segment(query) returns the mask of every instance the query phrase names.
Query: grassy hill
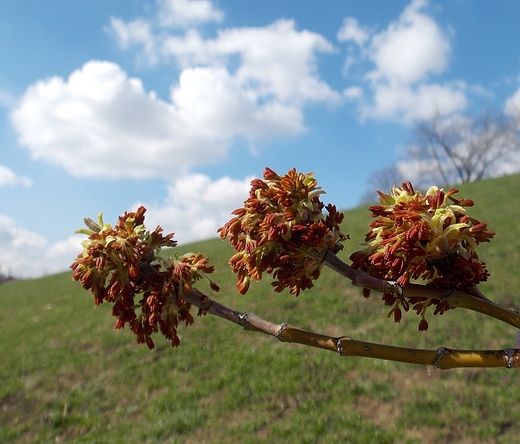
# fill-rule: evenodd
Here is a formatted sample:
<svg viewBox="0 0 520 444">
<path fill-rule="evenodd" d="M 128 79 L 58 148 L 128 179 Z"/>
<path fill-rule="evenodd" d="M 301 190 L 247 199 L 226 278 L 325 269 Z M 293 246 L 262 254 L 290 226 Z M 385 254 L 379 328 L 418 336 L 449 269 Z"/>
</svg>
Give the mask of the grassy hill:
<svg viewBox="0 0 520 444">
<path fill-rule="evenodd" d="M 519 376 L 518 370 L 495 369 L 446 371 L 361 358 L 342 358 L 332 353 L 293 344 L 283 344 L 270 337 L 244 331 L 228 322 L 208 316 L 181 332 L 182 347 L 173 349 L 158 337 L 154 352 L 135 344 L 134 336 L 127 330 L 115 332 L 109 306 L 94 307 L 90 296 L 65 273 L 38 279 L 0 285 L 0 442 L 35 443 L 57 442 L 98 443 L 374 443 L 517 442 L 520 431 L 520 410 L 517 405 Z M 360 290 L 327 269 L 315 288 L 295 298 L 287 293 L 274 294 L 267 281 L 254 285 L 246 297 L 234 292 L 235 279 L 226 263 L 232 251 L 226 242 L 216 239 L 183 247 L 179 251 L 203 251 L 217 267 L 216 280 L 222 289 L 215 299 L 237 310 L 249 311 L 273 322 L 284 322 L 313 331 L 399 345 L 420 347 L 493 348 L 511 347 L 516 331 L 505 324 L 459 308 L 439 317 L 429 316 L 430 328 L 426 333 L 417 331 L 417 316 L 408 312 L 400 325 L 386 318 L 387 311 L 377 294 L 365 301 Z M 486 295 L 511 308 L 520 309 L 520 226 L 515 218 L 520 216 L 520 175 L 515 175 L 461 186 L 459 195 L 471 198 L 477 203 L 471 214 L 489 223 L 489 228 L 497 232 L 496 240 L 479 248 L 481 258 L 488 263 L 492 276 L 482 288 Z M 366 209 L 347 211 L 343 229 L 352 235 L 344 257 L 357 248 L 367 230 L 370 215 Z"/>
</svg>

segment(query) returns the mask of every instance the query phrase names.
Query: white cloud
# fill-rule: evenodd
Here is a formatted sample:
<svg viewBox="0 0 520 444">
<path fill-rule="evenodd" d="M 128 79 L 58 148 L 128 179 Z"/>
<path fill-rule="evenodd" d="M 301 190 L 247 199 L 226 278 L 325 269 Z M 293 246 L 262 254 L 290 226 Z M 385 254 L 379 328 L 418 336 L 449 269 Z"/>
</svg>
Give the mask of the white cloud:
<svg viewBox="0 0 520 444">
<path fill-rule="evenodd" d="M 373 117 L 384 118 L 398 118 L 408 121 L 429 119 L 437 113 L 443 114 L 447 114 L 459 111 L 465 107 L 467 102 L 465 95 L 456 86 L 433 84 L 422 84 L 414 88 L 404 84 L 381 84 L 375 88 L 373 100 L 373 104 L 367 106 L 363 111 L 364 115 Z"/>
<path fill-rule="evenodd" d="M 182 147 L 176 134 L 175 110 L 172 105 L 158 100 L 153 93 L 145 92 L 140 80 L 130 78 L 114 63 L 93 61 L 71 74 L 67 81 L 57 77 L 38 82 L 30 87 L 21 99 L 20 106 L 11 113 L 12 121 L 19 135 L 19 143 L 28 147 L 34 159 L 43 159 L 63 167 L 71 174 L 78 176 L 100 176 L 116 178 L 124 176 L 143 177 L 162 172 L 161 164 L 168 164 L 167 155 L 189 155 L 189 146 Z"/>
<path fill-rule="evenodd" d="M 194 167 L 224 159 L 235 137 L 242 137 L 254 144 L 258 140 L 304 132 L 303 107 L 312 102 L 339 102 L 342 96 L 319 78 L 314 53 L 332 51 L 332 45 L 319 35 L 306 31 L 297 31 L 293 21 L 282 20 L 263 28 L 240 28 L 223 30 L 215 40 L 203 40 L 194 29 L 184 37 L 196 43 L 186 46 L 172 43 L 172 39 L 164 41 L 168 57 L 178 57 L 184 64 L 176 82 L 172 84 L 169 101 L 158 99 L 154 92 L 147 92 L 139 79 L 129 77 L 117 64 L 92 60 L 65 79 L 57 77 L 39 81 L 28 88 L 11 115 L 12 122 L 18 133 L 19 143 L 28 147 L 33 158 L 42 159 L 65 168 L 72 175 L 85 177 L 134 178 L 157 176 L 169 178 L 174 174 L 184 173 Z M 127 25 L 113 18 L 112 24 L 123 46 L 138 43 L 144 45 L 145 52 L 157 46 L 151 39 L 147 23 L 137 20 Z"/>
<path fill-rule="evenodd" d="M 240 55 L 242 62 L 237 70 L 236 75 L 242 85 L 257 86 L 257 94 L 268 96 L 272 95 L 284 102 L 290 101 L 296 103 L 307 101 L 339 101 L 339 94 L 331 89 L 327 84 L 319 79 L 315 56 L 315 52 L 333 52 L 333 47 L 323 36 L 307 31 L 297 31 L 293 20 L 280 20 L 264 28 L 242 28 L 230 29 L 220 32 L 215 44 L 218 52 L 224 55 Z"/>
<path fill-rule="evenodd" d="M 138 27 L 134 21 L 127 24 L 118 19 L 112 19 L 113 30 L 122 48 L 127 48 L 130 43 L 141 43 L 143 53 L 150 61 L 173 58 L 185 69 L 203 66 L 217 68 L 226 67 L 241 88 L 251 94 L 254 99 L 272 97 L 276 100 L 297 102 L 310 101 L 339 101 L 340 95 L 319 78 L 316 60 L 316 52 L 332 53 L 334 47 L 321 35 L 304 30 L 297 31 L 293 20 L 281 19 L 266 27 L 229 28 L 219 31 L 216 39 L 204 39 L 196 29 L 190 29 L 182 36 L 161 33 L 151 36 L 149 30 L 140 21 Z M 235 67 L 237 58 L 240 62 Z"/>
<path fill-rule="evenodd" d="M 203 66 L 224 67 L 235 76 L 239 85 L 258 95 L 272 94 L 279 100 L 339 100 L 339 95 L 324 82 L 320 80 L 316 63 L 316 52 L 330 53 L 335 49 L 323 36 L 306 30 L 297 31 L 293 20 L 281 19 L 266 27 L 249 27 L 220 29 L 215 39 L 204 39 L 196 29 L 188 29 L 183 35 L 171 34 L 160 31 L 153 33 L 150 23 L 140 19 L 127 23 L 119 19 L 112 18 L 112 32 L 124 50 L 132 44 L 140 44 L 144 55 L 150 60 L 169 59 L 173 58 L 183 68 L 193 68 Z"/>
<path fill-rule="evenodd" d="M 236 76 L 232 76 L 224 67 L 201 67 L 184 69 L 181 73 L 178 86 L 173 89 L 171 96 L 178 112 L 180 122 L 192 129 L 188 137 L 205 139 L 207 145 L 217 141 L 227 141 L 237 135 L 242 135 L 249 139 L 268 137 L 275 135 L 292 134 L 302 132 L 304 128 L 302 110 L 295 104 L 284 102 L 280 100 L 268 100 L 264 103 L 260 103 L 265 95 L 261 94 L 256 90 L 241 86 Z"/>
<path fill-rule="evenodd" d="M 82 250 L 81 242 L 85 240 L 85 236 L 80 236 L 76 234 L 64 240 L 51 245 L 46 249 L 43 262 L 41 267 L 43 272 L 47 274 L 51 274 L 69 269 L 70 265 L 77 256 Z"/>
<path fill-rule="evenodd" d="M 152 63 L 158 62 L 154 54 L 155 48 L 155 40 L 152 34 L 150 22 L 141 19 L 137 19 L 128 23 L 123 22 L 121 19 L 111 17 L 110 22 L 112 26 L 105 29 L 110 34 L 115 37 L 119 45 L 123 49 L 128 49 L 134 46 L 141 46 L 145 49 L 145 53 L 148 54 L 148 61 Z"/>
<path fill-rule="evenodd" d="M 5 186 L 16 186 L 20 185 L 25 187 L 29 187 L 32 185 L 32 181 L 28 178 L 23 176 L 18 175 L 8 168 L 4 166 L 0 165 L 0 187 Z"/>
<path fill-rule="evenodd" d="M 513 152 L 508 155 L 503 159 L 495 163 L 490 167 L 489 172 L 485 177 L 499 177 L 505 175 L 515 174 L 520 172 L 520 152 Z"/>
<path fill-rule="evenodd" d="M 403 161 L 397 162 L 396 166 L 399 174 L 403 179 L 405 181 L 410 181 L 417 188 L 421 188 L 426 189 L 433 185 L 438 186 L 442 185 L 439 181 L 438 173 L 436 171 L 432 171 L 432 162 L 424 160 L 405 160 Z"/>
<path fill-rule="evenodd" d="M 434 19 L 423 11 L 428 4 L 428 0 L 413 0 L 405 9 L 397 20 L 393 22 L 384 30 L 378 33 L 369 34 L 354 21 L 346 21 L 338 34 L 339 41 L 353 41 L 361 50 L 357 61 L 368 60 L 373 68 L 366 72 L 364 78 L 368 85 L 368 91 L 360 99 L 359 105 L 362 116 L 385 119 L 397 119 L 406 121 L 431 118 L 435 113 L 448 114 L 462 110 L 468 104 L 464 93 L 465 87 L 463 82 L 433 83 L 429 80 L 432 75 L 438 75 L 446 71 L 451 53 L 449 34 L 441 29 Z M 346 62 L 349 68 L 355 60 L 350 52 Z"/>
<path fill-rule="evenodd" d="M 11 218 L 0 215 L 0 271 L 5 274 L 10 274 L 17 278 L 29 278 L 63 271 L 67 269 L 81 249 L 80 244 L 81 240 L 78 236 L 69 238 L 65 241 L 48 246 L 45 238 L 41 235 L 18 226 Z"/>
<path fill-rule="evenodd" d="M 213 7 L 211 1 L 205 0 L 157 0 L 160 7 L 158 15 L 159 23 L 164 26 L 186 27 L 207 22 L 215 22 L 220 23 L 223 19 L 223 13 Z"/>
<path fill-rule="evenodd" d="M 360 87 L 348 87 L 350 88 L 346 88 L 343 92 L 343 96 L 351 100 L 361 98 L 363 95 L 363 89 Z"/>
<path fill-rule="evenodd" d="M 364 44 L 368 39 L 369 37 L 369 32 L 365 29 L 359 25 L 356 19 L 352 17 L 348 17 L 344 19 L 343 25 L 340 29 L 337 34 L 337 40 L 343 42 L 347 42 L 351 40 L 360 46 Z"/>
<path fill-rule="evenodd" d="M 218 228 L 220 227 L 232 217 L 231 212 L 235 209 L 242 206 L 249 194 L 251 177 L 242 180 L 238 180 L 225 177 L 212 181 L 208 176 L 200 174 L 190 174 L 176 181 L 168 187 L 168 196 L 162 204 L 136 203 L 135 208 L 142 204 L 147 208 L 146 219 L 147 226 L 153 230 L 158 224 L 167 232 L 174 232 L 176 241 L 183 243 L 216 237 Z"/>
<path fill-rule="evenodd" d="M 72 175 L 88 177 L 142 177 L 157 176 L 170 177 L 173 173 L 224 158 L 232 138 L 240 134 L 250 139 L 297 133 L 303 131 L 302 110 L 295 105 L 272 100 L 261 104 L 254 92 L 241 87 L 225 68 L 196 68 L 183 70 L 178 84 L 172 91 L 171 102 L 160 101 L 152 92 L 146 92 L 138 79 L 130 78 L 114 63 L 92 61 L 73 73 L 67 81 L 57 77 L 38 82 L 27 90 L 19 106 L 11 113 L 12 121 L 19 135 L 19 143 L 28 147 L 34 158 L 43 159 L 63 167 Z"/>
<path fill-rule="evenodd" d="M 449 41 L 446 35 L 432 18 L 422 13 L 421 9 L 426 6 L 427 2 L 423 0 L 414 0 L 403 12 L 397 21 L 390 24 L 387 29 L 373 36 L 370 45 L 370 57 L 376 66 L 375 70 L 369 73 L 367 77 L 375 81 L 379 80 L 402 83 L 406 84 L 423 80 L 431 73 L 440 74 L 446 69 L 451 49 Z"/>
</svg>

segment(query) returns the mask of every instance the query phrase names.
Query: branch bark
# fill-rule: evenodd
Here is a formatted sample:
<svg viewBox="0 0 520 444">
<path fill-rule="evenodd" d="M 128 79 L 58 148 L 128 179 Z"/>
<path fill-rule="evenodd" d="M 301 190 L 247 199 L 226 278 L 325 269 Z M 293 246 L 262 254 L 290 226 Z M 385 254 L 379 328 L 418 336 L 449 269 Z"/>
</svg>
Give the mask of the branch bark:
<svg viewBox="0 0 520 444">
<path fill-rule="evenodd" d="M 217 316 L 241 326 L 248 331 L 254 331 L 273 336 L 282 342 L 297 343 L 321 349 L 335 352 L 342 356 L 353 356 L 394 361 L 420 365 L 430 365 L 444 370 L 456 368 L 469 367 L 489 368 L 496 367 L 515 368 L 520 367 L 520 349 L 509 348 L 498 350 L 459 350 L 441 347 L 435 350 L 429 350 L 399 347 L 360 341 L 345 336 L 335 337 L 302 330 L 285 323 L 277 324 L 264 320 L 253 314 L 240 312 L 228 308 L 212 300 L 198 290 L 194 289 L 189 293 L 185 295 L 185 300 L 207 313 Z"/>
</svg>

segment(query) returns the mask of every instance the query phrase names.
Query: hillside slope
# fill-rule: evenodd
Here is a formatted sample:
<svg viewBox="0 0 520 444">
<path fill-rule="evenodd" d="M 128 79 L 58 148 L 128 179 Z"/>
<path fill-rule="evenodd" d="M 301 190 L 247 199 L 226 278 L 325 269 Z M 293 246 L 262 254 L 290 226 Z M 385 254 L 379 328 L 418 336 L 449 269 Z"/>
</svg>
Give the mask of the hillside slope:
<svg viewBox="0 0 520 444">
<path fill-rule="evenodd" d="M 0 350 L 0 442 L 221 443 L 293 442 L 306 443 L 368 443 L 515 442 L 520 432 L 520 411 L 517 407 L 518 372 L 509 370 L 440 370 L 361 358 L 341 358 L 334 354 L 297 345 L 278 343 L 275 339 L 248 332 L 222 320 L 208 316 L 196 319 L 195 326 L 181 329 L 181 347 L 173 349 L 158 337 L 155 351 L 137 345 L 129 330 L 115 331 L 108 306 L 94 307 L 90 295 L 70 279 L 70 273 L 0 285 L 0 339 L 2 346 Z M 298 327 L 334 335 L 346 335 L 363 340 L 418 347 L 497 348 L 510 346 L 516 332 L 505 324 L 465 310 L 452 310 L 441 317 L 429 315 L 430 327 L 427 333 L 417 331 L 417 316 L 408 312 L 400 324 L 394 324 L 377 294 L 364 300 L 360 290 L 326 269 L 315 288 L 295 298 L 287 293 L 274 294 L 267 280 L 254 285 L 246 296 L 237 295 L 227 261 L 232 251 L 225 241 L 215 239 L 179 247 L 178 252 L 203 251 L 217 267 L 216 279 L 222 290 L 213 298 L 233 308 L 253 312 L 273 322 L 287 322 Z M 520 248 L 520 227 L 517 221 L 520 209 L 520 174 L 461 186 L 459 195 L 477 202 L 470 214 L 489 223 L 489 228 L 497 232 L 496 240 L 479 248 L 481 258 L 487 262 L 493 276 L 482 288 L 491 299 L 520 310 L 520 281 L 518 259 Z M 367 209 L 347 210 L 343 229 L 352 236 L 342 257 L 346 258 L 363 239 L 370 218 Z"/>
</svg>

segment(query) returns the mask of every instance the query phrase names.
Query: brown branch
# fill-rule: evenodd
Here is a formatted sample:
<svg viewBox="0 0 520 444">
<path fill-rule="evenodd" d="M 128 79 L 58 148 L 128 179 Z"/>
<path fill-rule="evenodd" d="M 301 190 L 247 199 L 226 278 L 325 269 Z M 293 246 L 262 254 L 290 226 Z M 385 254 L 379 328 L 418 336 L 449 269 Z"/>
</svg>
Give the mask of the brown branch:
<svg viewBox="0 0 520 444">
<path fill-rule="evenodd" d="M 489 368 L 494 367 L 504 367 L 509 368 L 520 367 L 520 348 L 509 348 L 498 350 L 459 350 L 442 347 L 432 350 L 398 347 L 355 340 L 345 336 L 335 337 L 302 330 L 285 323 L 277 324 L 265 320 L 251 313 L 238 312 L 222 305 L 194 289 L 185 296 L 185 300 L 206 313 L 217 316 L 241 326 L 248 331 L 255 331 L 276 337 L 280 342 L 291 342 L 335 352 L 342 356 L 356 356 L 422 365 L 429 365 L 444 369 L 467 367 Z M 355 269 L 339 259 L 332 251 L 328 251 L 322 263 L 350 280 L 356 286 L 394 295 L 401 298 L 418 297 L 445 299 L 452 308 L 460 307 L 479 312 L 520 328 L 520 314 L 506 309 L 491 301 L 476 290 L 472 294 L 416 284 L 409 284 L 405 288 L 395 283 L 373 277 L 361 270 Z M 514 347 L 520 347 L 518 336 Z"/>
<path fill-rule="evenodd" d="M 476 289 L 472 290 L 474 294 L 431 286 L 412 284 L 403 287 L 394 282 L 387 281 L 373 277 L 361 270 L 351 267 L 336 256 L 332 251 L 328 250 L 323 259 L 323 264 L 350 280 L 353 285 L 383 293 L 391 294 L 397 298 L 420 297 L 439 299 L 445 299 L 451 308 L 466 308 L 497 319 L 515 327 L 520 329 L 520 313 L 505 308 L 495 303 L 484 296 Z"/>
<path fill-rule="evenodd" d="M 197 289 L 193 288 L 189 293 L 184 295 L 185 301 L 190 303 L 200 309 L 204 312 L 227 320 L 241 326 L 248 331 L 255 331 L 260 332 L 274 336 L 281 330 L 284 324 L 277 325 L 262 319 L 251 313 L 245 313 L 236 311 L 222 305 L 208 297 Z"/>
<path fill-rule="evenodd" d="M 243 313 L 228 308 L 212 300 L 198 290 L 194 289 L 185 296 L 185 300 L 207 313 L 217 316 L 241 326 L 246 330 L 259 332 L 275 337 L 282 342 L 293 342 L 335 352 L 342 356 L 355 356 L 394 361 L 420 365 L 428 365 L 435 366 L 441 369 L 449 369 L 465 367 L 476 367 L 483 368 L 500 367 L 513 368 L 520 367 L 520 349 L 484 350 L 479 351 L 450 349 L 445 347 L 441 347 L 435 350 L 429 350 L 398 347 L 360 341 L 345 336 L 335 337 L 314 333 L 299 329 L 285 323 L 277 324 L 264 320 L 251 313 Z"/>
</svg>

